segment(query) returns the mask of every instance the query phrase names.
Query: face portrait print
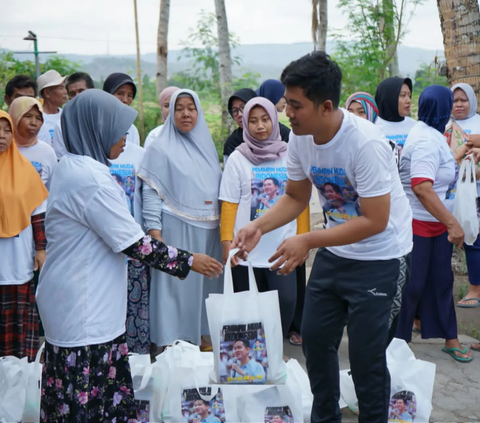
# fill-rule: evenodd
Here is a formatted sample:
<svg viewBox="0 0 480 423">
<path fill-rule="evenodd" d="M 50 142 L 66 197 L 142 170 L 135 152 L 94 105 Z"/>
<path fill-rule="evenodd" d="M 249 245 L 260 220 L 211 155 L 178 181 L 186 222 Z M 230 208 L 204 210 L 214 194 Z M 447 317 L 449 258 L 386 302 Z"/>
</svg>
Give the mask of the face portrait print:
<svg viewBox="0 0 480 423">
<path fill-rule="evenodd" d="M 222 391 L 219 388 L 216 395 L 212 397 L 212 391 L 210 387 L 205 387 L 197 389 L 187 389 L 182 392 L 182 408 L 183 422 L 188 423 L 225 423 L 225 409 Z"/>
<path fill-rule="evenodd" d="M 393 395 L 390 401 L 389 412 L 389 422 L 414 423 L 417 410 L 417 405 L 416 398 L 414 393 L 410 391 L 400 391 Z"/>
<path fill-rule="evenodd" d="M 252 169 L 251 190 L 252 197 L 251 202 L 251 212 L 250 219 L 254 220 L 266 213 L 279 199 L 286 192 L 287 178 L 286 167 L 263 167 L 259 166 Z"/>
<path fill-rule="evenodd" d="M 291 409 L 287 405 L 282 407 L 267 407 L 265 411 L 264 423 L 293 423 L 294 421 L 293 415 Z"/>
</svg>

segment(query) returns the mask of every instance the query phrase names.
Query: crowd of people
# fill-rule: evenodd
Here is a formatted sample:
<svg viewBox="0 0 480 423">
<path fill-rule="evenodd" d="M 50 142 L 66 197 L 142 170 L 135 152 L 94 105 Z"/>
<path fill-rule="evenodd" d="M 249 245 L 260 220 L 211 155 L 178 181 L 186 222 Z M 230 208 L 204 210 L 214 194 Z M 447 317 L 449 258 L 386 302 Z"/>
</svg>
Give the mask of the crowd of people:
<svg viewBox="0 0 480 423">
<path fill-rule="evenodd" d="M 459 165 L 467 155 L 480 153 L 480 122 L 474 90 L 465 83 L 453 87 L 429 86 L 420 95 L 417 121 L 411 117 L 412 80 L 393 76 L 380 83 L 374 96 L 364 92 L 353 93 L 340 108 L 341 69 L 327 54 L 319 52 L 302 57 L 286 67 L 279 80 L 267 80 L 256 90 L 246 86 L 232 94 L 227 111 L 239 127 L 225 140 L 222 171 L 198 94 L 186 88 L 168 87 L 159 94 L 162 124 L 150 132 L 142 148 L 134 122 L 137 113 L 131 106 L 137 91 L 135 83 L 127 74 L 115 73 L 106 78 L 102 90 L 95 89 L 92 77 L 81 71 L 65 77 L 51 69 L 36 80 L 18 74 L 6 85 L 5 96 L 8 112 L 0 111 L 0 249 L 0 354 L 35 359 L 43 332 L 46 340 L 42 384 L 41 421 L 134 421 L 136 414 L 127 352 L 155 355 L 179 338 L 197 345 L 204 351 L 211 351 L 204 299 L 223 290 L 222 270 L 232 247 L 241 249 L 232 260 L 235 292 L 248 290 L 247 258 L 252 264 L 259 291 L 278 290 L 283 337 L 303 348 L 314 399 L 311 422 L 340 422 L 338 350 L 345 323 L 348 329 L 351 369 L 359 403 L 360 421 L 383 422 L 388 420 L 391 386 L 384 352 L 394 336 L 410 342 L 414 330 L 424 338 L 445 338 L 443 350 L 459 362 L 471 362 L 473 354 L 458 341 L 451 262 L 453 246 L 463 246 L 464 232 L 452 213 Z M 480 303 L 480 238 L 465 247 L 470 288 L 458 307 L 477 307 Z M 310 202 L 313 184 L 318 191 L 325 217 L 324 230 L 310 232 Z M 318 249 L 307 286 L 305 264 L 311 249 Z M 291 129 L 279 122 L 278 114 L 286 110 Z M 453 147 L 453 138 L 462 138 L 462 145 Z"/>
</svg>

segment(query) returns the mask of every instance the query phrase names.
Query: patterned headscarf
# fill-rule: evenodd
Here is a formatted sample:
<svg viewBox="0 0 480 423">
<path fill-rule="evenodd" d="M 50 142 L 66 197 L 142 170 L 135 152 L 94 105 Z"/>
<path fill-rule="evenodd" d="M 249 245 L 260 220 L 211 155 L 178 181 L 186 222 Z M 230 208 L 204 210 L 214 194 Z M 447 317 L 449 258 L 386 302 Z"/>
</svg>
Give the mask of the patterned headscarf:
<svg viewBox="0 0 480 423">
<path fill-rule="evenodd" d="M 347 109 L 349 108 L 352 102 L 357 102 L 361 104 L 365 111 L 367 118 L 370 122 L 375 123 L 379 113 L 377 105 L 372 95 L 365 92 L 358 92 L 353 94 L 347 99 L 345 107 Z"/>
</svg>

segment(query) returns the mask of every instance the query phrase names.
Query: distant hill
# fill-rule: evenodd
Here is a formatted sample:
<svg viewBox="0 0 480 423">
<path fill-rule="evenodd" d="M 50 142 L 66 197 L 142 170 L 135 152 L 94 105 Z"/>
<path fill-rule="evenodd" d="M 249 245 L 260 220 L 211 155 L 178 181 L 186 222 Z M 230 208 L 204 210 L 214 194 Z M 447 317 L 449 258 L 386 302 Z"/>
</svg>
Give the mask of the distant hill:
<svg viewBox="0 0 480 423">
<path fill-rule="evenodd" d="M 234 72 L 238 74 L 245 70 L 257 72 L 265 79 L 272 78 L 278 79 L 284 67 L 290 62 L 311 51 L 314 46 L 310 43 L 298 43 L 294 44 L 272 44 L 242 45 L 236 48 L 232 54 L 242 59 L 241 66 L 234 68 Z M 122 72 L 134 74 L 136 70 L 136 64 L 135 55 L 98 56 L 88 55 L 64 54 L 67 59 L 81 63 L 85 71 L 89 72 L 95 80 L 102 80 L 112 72 Z M 424 63 L 431 63 L 435 57 L 437 51 L 405 46 L 400 46 L 398 51 L 401 75 L 413 77 L 419 66 Z M 181 50 L 171 50 L 168 57 L 169 75 L 184 70 L 188 68 L 188 60 L 178 60 Z M 152 77 L 155 77 L 156 57 L 155 53 L 144 53 L 142 57 L 142 72 Z M 333 52 L 335 48 L 335 42 L 327 43 L 327 51 Z M 24 55 L 17 55 L 22 60 L 28 58 Z M 440 56 L 444 52 L 438 52 Z"/>
</svg>

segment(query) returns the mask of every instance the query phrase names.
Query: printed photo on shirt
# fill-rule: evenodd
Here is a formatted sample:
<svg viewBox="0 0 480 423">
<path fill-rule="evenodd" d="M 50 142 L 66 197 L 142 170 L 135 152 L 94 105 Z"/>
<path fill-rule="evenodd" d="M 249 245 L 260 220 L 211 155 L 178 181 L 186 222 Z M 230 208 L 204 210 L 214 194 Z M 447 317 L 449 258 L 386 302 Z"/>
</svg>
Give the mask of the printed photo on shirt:
<svg viewBox="0 0 480 423">
<path fill-rule="evenodd" d="M 232 325 L 224 325 L 220 337 L 220 358 L 219 373 L 220 383 L 237 384 L 265 384 L 268 367 L 268 358 L 263 325 L 260 321 L 255 323 Z"/>
<path fill-rule="evenodd" d="M 116 164 L 112 163 L 110 170 L 111 174 L 118 184 L 122 187 L 125 192 L 127 199 L 127 203 L 130 211 L 133 215 L 134 207 L 135 179 L 136 173 L 133 164 Z"/>
<path fill-rule="evenodd" d="M 225 423 L 225 410 L 223 397 L 221 389 L 219 389 L 216 395 L 212 398 L 211 397 L 211 387 L 203 387 L 198 389 L 188 389 L 183 391 L 182 396 L 182 409 L 183 421 L 189 423 Z M 203 398 L 210 398 L 208 401 Z"/>
<path fill-rule="evenodd" d="M 417 405 L 416 398 L 414 393 L 410 391 L 401 391 L 396 393 L 392 396 L 390 400 L 389 411 L 389 422 L 414 423 L 417 409 Z"/>
<path fill-rule="evenodd" d="M 294 421 L 293 415 L 289 406 L 284 406 L 282 407 L 267 407 L 265 411 L 264 423 L 293 423 Z"/>
<path fill-rule="evenodd" d="M 357 193 L 346 175 L 344 168 L 321 168 L 312 166 L 310 171 L 313 183 L 318 190 L 323 209 L 329 219 L 334 222 L 341 223 L 348 221 L 361 216 L 361 212 L 358 193 Z"/>
<path fill-rule="evenodd" d="M 457 189 L 457 184 L 459 176 L 459 169 L 457 164 L 455 160 L 454 162 L 455 168 L 455 177 L 448 187 L 445 198 L 447 200 L 453 200 L 455 197 Z"/>
<path fill-rule="evenodd" d="M 32 166 L 33 165 L 40 177 L 42 177 L 43 169 L 41 162 L 31 161 Z"/>
<path fill-rule="evenodd" d="M 287 183 L 287 171 L 286 167 L 254 167 L 252 171 L 251 194 L 252 192 L 251 209 L 251 219 L 252 221 L 261 216 L 272 207 L 285 192 Z"/>
</svg>

